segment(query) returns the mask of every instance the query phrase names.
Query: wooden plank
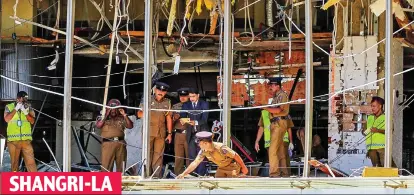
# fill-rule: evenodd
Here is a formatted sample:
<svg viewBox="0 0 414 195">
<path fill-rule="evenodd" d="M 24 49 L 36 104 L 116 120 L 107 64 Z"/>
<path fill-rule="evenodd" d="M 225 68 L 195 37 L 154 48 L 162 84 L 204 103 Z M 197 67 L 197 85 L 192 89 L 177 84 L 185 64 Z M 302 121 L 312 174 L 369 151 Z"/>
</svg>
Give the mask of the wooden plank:
<svg viewBox="0 0 414 195">
<path fill-rule="evenodd" d="M 184 34 L 182 35 L 186 37 L 197 38 L 212 38 L 216 40 L 217 40 L 219 39 L 219 35 L 214 35 L 196 34 Z M 129 35 L 133 37 L 144 37 L 144 31 L 129 31 Z M 120 35 L 121 36 L 128 36 L 127 31 L 118 31 L 118 32 Z M 168 37 L 166 32 L 159 32 L 158 35 L 160 37 Z M 180 33 L 178 32 L 176 32 L 172 34 L 171 37 L 180 37 Z M 234 37 L 240 37 L 240 33 L 238 32 L 234 32 Z M 109 36 L 110 37 L 112 36 L 112 32 Z"/>
<path fill-rule="evenodd" d="M 242 46 L 238 44 L 234 44 L 234 50 L 237 51 L 287 51 L 289 48 L 289 41 L 278 41 L 272 40 L 274 41 L 256 41 L 251 44 L 252 45 L 246 46 Z M 291 49 L 294 50 L 303 50 L 305 49 L 305 45 L 304 41 L 292 41 Z M 332 40 L 330 39 L 322 39 L 318 40 L 314 40 L 314 42 L 323 48 L 329 48 L 330 45 Z M 218 46 L 206 46 L 204 47 L 197 47 L 192 48 L 192 50 L 203 51 L 216 51 Z M 315 51 L 319 50 L 315 47 L 313 47 Z"/>
<path fill-rule="evenodd" d="M 198 38 L 212 38 L 216 40 L 220 39 L 219 38 L 219 35 L 215 35 L 211 34 L 207 35 L 203 34 L 184 34 L 185 37 Z M 325 32 L 321 33 L 313 33 L 313 38 L 316 39 L 327 39 L 332 37 L 332 33 L 330 32 Z M 144 35 L 144 31 L 129 31 L 130 36 L 135 37 L 143 37 Z M 292 39 L 303 39 L 305 38 L 303 34 L 299 33 L 295 34 L 292 34 Z M 240 37 L 241 38 L 238 40 L 242 40 L 245 39 L 249 41 L 251 40 L 251 37 L 241 37 L 240 36 L 240 32 L 234 32 L 234 36 L 236 37 Z M 119 36 L 128 36 L 127 31 L 119 31 L 117 32 L 121 35 Z M 160 32 L 159 31 L 158 36 L 163 37 L 167 37 L 167 36 L 166 32 Z M 181 33 L 176 32 L 171 35 L 171 37 L 179 37 Z M 261 41 L 260 37 L 257 37 L 256 40 Z M 112 35 L 113 34 L 108 35 L 111 37 Z"/>
<path fill-rule="evenodd" d="M 339 42 L 344 36 L 344 27 L 343 18 L 344 8 L 342 6 L 338 6 L 337 16 L 336 23 L 336 43 L 338 44 L 336 48 L 336 49 L 340 51 L 343 47 L 343 43 L 339 43 Z"/>
<path fill-rule="evenodd" d="M 332 37 L 332 33 L 330 32 L 324 32 L 322 33 L 313 33 L 313 38 L 330 38 Z M 301 34 L 292 34 L 292 39 L 305 39 L 305 36 L 304 35 L 300 33 Z"/>
<path fill-rule="evenodd" d="M 383 42 L 378 45 L 378 51 L 380 55 L 378 59 L 378 74 L 377 72 L 378 78 L 384 78 L 385 76 L 385 65 L 384 61 L 385 55 L 385 43 Z M 381 14 L 378 19 L 378 40 L 381 40 L 385 38 L 385 12 Z M 378 96 L 383 97 L 385 93 L 384 88 L 383 82 L 379 82 L 381 83 L 378 83 L 379 88 L 378 92 Z"/>
<path fill-rule="evenodd" d="M 46 39 L 29 36 L 17 36 L 17 41 L 18 39 L 19 43 L 33 43 L 48 44 L 52 44 L 56 42 L 60 42 L 63 40 L 57 40 L 59 41 L 53 40 L 46 40 Z M 3 43 L 14 42 L 14 41 L 11 36 L 1 36 Z M 64 43 L 64 40 L 63 41 Z"/>
<path fill-rule="evenodd" d="M 218 16 L 218 12 L 214 12 L 214 13 L 215 14 L 211 15 L 210 20 L 210 28 L 209 33 L 210 35 L 214 35 L 215 33 L 216 28 L 217 26 Z"/>
<path fill-rule="evenodd" d="M 359 0 L 351 3 L 352 21 L 351 20 L 352 24 L 351 35 L 354 36 L 360 36 L 360 29 L 361 17 L 361 13 L 362 5 L 360 0 Z"/>
<path fill-rule="evenodd" d="M 287 68 L 293 68 L 304 67 L 307 65 L 304 63 L 300 64 L 288 64 L 280 65 L 266 66 L 252 67 L 253 70 L 267 70 L 271 69 L 273 70 L 277 70 L 280 68 L 278 67 Z M 240 68 L 236 70 L 235 71 L 235 72 L 246 71 L 250 70 L 250 68 Z M 314 62 L 313 65 L 316 66 L 320 66 L 321 64 L 321 62 Z"/>
</svg>

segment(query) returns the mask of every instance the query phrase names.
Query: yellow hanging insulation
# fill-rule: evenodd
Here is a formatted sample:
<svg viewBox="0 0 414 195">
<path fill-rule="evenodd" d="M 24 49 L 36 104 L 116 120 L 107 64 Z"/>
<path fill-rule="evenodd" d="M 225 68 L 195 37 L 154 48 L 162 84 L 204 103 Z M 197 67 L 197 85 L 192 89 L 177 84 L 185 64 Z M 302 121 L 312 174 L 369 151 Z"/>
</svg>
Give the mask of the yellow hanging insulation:
<svg viewBox="0 0 414 195">
<path fill-rule="evenodd" d="M 167 31 L 167 35 L 170 36 L 171 36 L 173 28 L 174 20 L 175 22 L 176 12 L 177 0 L 172 0 L 170 11 L 168 22 Z"/>
<path fill-rule="evenodd" d="M 197 0 L 197 4 L 196 9 L 197 14 L 200 15 L 202 11 L 203 0 Z"/>
<path fill-rule="evenodd" d="M 215 0 L 204 0 L 204 3 L 208 11 L 209 10 L 210 10 L 210 12 L 215 5 Z"/>
<path fill-rule="evenodd" d="M 215 31 L 217 26 L 218 16 L 219 16 L 218 11 L 212 9 L 216 7 L 216 3 L 215 0 L 204 0 L 205 5 L 208 10 L 212 10 L 210 14 L 210 29 L 209 34 L 215 34 Z M 222 0 L 221 3 L 221 7 L 223 11 L 224 9 L 224 1 Z M 231 3 L 232 6 L 234 6 L 235 2 L 235 0 L 232 0 Z"/>
</svg>

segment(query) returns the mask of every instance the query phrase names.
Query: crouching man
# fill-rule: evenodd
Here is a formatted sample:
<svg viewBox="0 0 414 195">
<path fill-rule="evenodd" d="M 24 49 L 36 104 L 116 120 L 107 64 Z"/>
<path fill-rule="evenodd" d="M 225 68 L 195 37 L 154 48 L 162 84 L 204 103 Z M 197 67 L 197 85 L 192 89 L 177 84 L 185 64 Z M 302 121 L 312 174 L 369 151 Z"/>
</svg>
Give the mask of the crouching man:
<svg viewBox="0 0 414 195">
<path fill-rule="evenodd" d="M 215 176 L 217 178 L 226 178 L 237 177 L 240 175 L 240 171 L 244 175 L 248 174 L 248 170 L 240 156 L 234 151 L 221 143 L 213 142 L 213 135 L 211 132 L 207 132 L 203 131 L 196 134 L 196 138 L 201 150 L 198 154 L 196 158 L 183 173 L 177 176 L 177 179 L 181 179 L 190 173 L 194 171 L 201 162 L 206 158 L 214 163 L 218 166 Z"/>
</svg>

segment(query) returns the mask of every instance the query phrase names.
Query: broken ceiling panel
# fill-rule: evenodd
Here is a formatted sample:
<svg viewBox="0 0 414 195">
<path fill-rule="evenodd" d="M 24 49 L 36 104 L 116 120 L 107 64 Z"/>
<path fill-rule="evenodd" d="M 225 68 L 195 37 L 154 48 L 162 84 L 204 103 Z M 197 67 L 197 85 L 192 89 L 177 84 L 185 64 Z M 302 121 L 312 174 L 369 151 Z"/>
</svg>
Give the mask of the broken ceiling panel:
<svg viewBox="0 0 414 195">
<path fill-rule="evenodd" d="M 378 17 L 386 10 L 386 7 L 385 0 L 377 0 L 369 6 L 372 12 Z M 392 5 L 393 9 L 393 13 L 397 19 L 404 20 L 406 17 L 401 5 L 400 0 L 391 0 L 393 1 Z"/>
</svg>

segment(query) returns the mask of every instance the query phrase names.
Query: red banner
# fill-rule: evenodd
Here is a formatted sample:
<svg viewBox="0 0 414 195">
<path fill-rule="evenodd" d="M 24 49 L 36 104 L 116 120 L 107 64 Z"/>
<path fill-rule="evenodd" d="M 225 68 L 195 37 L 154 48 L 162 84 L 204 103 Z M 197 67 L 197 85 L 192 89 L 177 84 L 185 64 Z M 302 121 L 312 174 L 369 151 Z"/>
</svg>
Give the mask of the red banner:
<svg viewBox="0 0 414 195">
<path fill-rule="evenodd" d="M 121 194 L 121 184 L 122 182 L 121 173 L 103 172 L 41 172 L 31 173 L 25 172 L 21 173 L 11 172 L 3 172 L 1 175 L 1 195 L 14 194 Z"/>
</svg>

